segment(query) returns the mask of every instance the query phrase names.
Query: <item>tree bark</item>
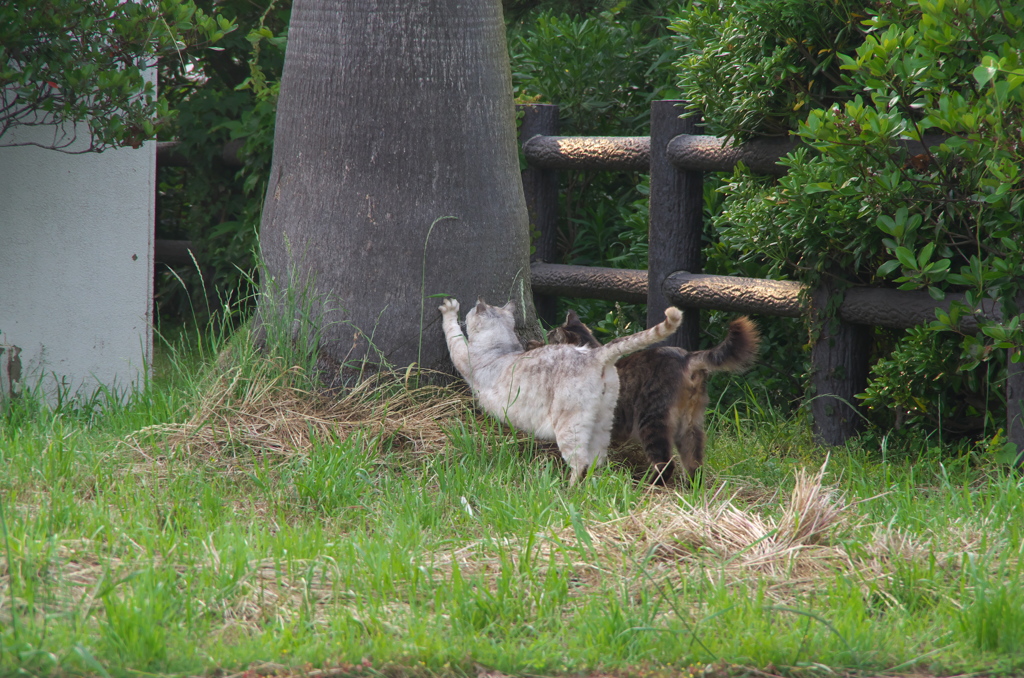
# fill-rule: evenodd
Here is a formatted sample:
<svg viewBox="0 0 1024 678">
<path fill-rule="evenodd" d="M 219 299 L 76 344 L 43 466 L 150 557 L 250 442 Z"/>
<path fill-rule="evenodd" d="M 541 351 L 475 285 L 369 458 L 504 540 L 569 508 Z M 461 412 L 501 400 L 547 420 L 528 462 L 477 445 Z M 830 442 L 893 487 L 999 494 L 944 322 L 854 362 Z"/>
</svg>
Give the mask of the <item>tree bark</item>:
<svg viewBox="0 0 1024 678">
<path fill-rule="evenodd" d="M 455 296 L 466 309 L 480 297 L 493 304 L 515 299 L 523 333 L 537 332 L 530 290 L 528 218 L 519 174 L 513 102 L 501 4 L 496 0 L 296 0 L 293 6 L 278 109 L 273 162 L 264 209 L 260 238 L 264 263 L 262 311 L 280 309 L 283 288 L 310 295 L 321 334 L 320 353 L 341 364 L 404 367 L 411 364 L 452 372 L 434 295 Z"/>
</svg>

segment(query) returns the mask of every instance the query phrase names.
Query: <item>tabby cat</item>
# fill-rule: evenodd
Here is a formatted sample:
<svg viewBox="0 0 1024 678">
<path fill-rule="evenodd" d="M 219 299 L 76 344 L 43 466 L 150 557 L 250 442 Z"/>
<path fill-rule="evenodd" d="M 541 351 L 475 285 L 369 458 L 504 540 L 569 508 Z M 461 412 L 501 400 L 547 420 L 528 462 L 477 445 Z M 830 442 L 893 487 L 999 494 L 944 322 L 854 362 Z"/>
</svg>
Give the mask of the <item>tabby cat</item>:
<svg viewBox="0 0 1024 678">
<path fill-rule="evenodd" d="M 510 302 L 503 307 L 489 306 L 481 300 L 466 316 L 467 340 L 458 323 L 459 301 L 447 298 L 440 307 L 447 344 L 454 365 L 470 386 L 480 406 L 489 413 L 542 439 L 555 440 L 562 457 L 571 469 L 570 484 L 577 482 L 591 466 L 599 466 L 606 461 L 614 408 L 619 391 L 619 377 L 613 363 L 619 358 L 665 339 L 677 329 L 681 321 L 681 312 L 673 306 L 666 310 L 666 320 L 653 328 L 594 348 L 551 343 L 526 353 L 514 332 L 514 303 Z"/>
<path fill-rule="evenodd" d="M 708 399 L 706 383 L 708 374 L 715 371 L 742 371 L 752 363 L 758 351 L 760 337 L 755 324 L 745 316 L 731 321 L 727 337 L 715 348 L 691 352 L 675 347 L 651 347 L 623 358 L 617 362 L 620 385 L 611 438 L 616 444 L 632 440 L 641 443 L 651 463 L 655 482 L 663 485 L 670 479 L 674 471 L 673 446 L 677 451 L 691 482 L 703 462 L 706 442 L 704 420 Z M 600 346 L 588 327 L 582 323 L 574 311 L 568 311 L 566 323 L 548 333 L 549 344 L 564 344 L 594 348 Z M 531 342 L 531 347 L 540 343 Z"/>
</svg>

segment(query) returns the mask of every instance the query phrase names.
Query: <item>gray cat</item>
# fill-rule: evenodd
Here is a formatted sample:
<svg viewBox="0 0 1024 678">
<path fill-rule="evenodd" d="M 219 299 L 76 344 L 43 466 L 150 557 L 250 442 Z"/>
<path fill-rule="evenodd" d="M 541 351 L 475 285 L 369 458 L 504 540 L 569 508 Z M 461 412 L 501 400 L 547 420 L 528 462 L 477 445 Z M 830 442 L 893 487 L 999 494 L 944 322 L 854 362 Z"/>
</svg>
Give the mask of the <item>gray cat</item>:
<svg viewBox="0 0 1024 678">
<path fill-rule="evenodd" d="M 481 301 L 466 315 L 467 339 L 458 325 L 459 302 L 448 298 L 439 308 L 443 317 L 443 326 L 451 358 L 456 368 L 470 386 L 480 406 L 489 413 L 516 427 L 557 443 L 560 453 L 571 469 L 570 484 L 577 482 L 590 467 L 605 464 L 620 381 L 614 365 L 617 359 L 668 338 L 681 324 L 682 313 L 672 306 L 666 310 L 666 320 L 655 327 L 596 348 L 554 344 L 525 352 L 514 332 L 514 303 L 510 302 L 503 307 L 490 306 Z"/>
</svg>

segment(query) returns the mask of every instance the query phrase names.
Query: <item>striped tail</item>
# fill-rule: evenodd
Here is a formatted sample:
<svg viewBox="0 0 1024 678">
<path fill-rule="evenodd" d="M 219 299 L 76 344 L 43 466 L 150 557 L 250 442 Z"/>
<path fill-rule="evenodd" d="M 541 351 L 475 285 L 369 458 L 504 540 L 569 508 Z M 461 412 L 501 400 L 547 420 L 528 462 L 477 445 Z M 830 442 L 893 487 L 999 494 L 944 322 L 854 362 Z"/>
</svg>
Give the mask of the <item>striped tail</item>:
<svg viewBox="0 0 1024 678">
<path fill-rule="evenodd" d="M 632 335 L 614 340 L 595 350 L 603 364 L 612 364 L 620 358 L 664 340 L 673 334 L 681 324 L 682 313 L 678 308 L 670 307 L 666 310 L 666 320 L 654 327 Z"/>
<path fill-rule="evenodd" d="M 725 371 L 736 372 L 745 369 L 750 366 L 759 351 L 760 335 L 754 322 L 744 316 L 730 321 L 728 334 L 724 340 L 714 348 L 691 352 L 689 365 L 695 368 L 702 368 L 708 371 Z"/>
</svg>

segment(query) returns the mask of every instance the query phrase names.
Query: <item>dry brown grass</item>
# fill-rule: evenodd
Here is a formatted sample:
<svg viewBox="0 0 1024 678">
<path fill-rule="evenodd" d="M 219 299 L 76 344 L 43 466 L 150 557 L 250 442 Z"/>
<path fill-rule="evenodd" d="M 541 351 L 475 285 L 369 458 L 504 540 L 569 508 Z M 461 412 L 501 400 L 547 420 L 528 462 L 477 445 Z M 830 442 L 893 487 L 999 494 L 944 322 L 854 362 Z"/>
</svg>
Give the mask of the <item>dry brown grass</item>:
<svg viewBox="0 0 1024 678">
<path fill-rule="evenodd" d="M 446 426 L 474 415 L 471 396 L 465 388 L 414 384 L 409 374 L 381 374 L 337 395 L 313 390 L 299 367 L 285 367 L 279 360 L 263 356 L 255 366 L 223 365 L 208 380 L 190 416 L 182 423 L 149 426 L 127 437 L 123 443 L 139 455 L 144 464 L 158 463 L 173 451 L 176 459 L 223 467 L 230 472 L 257 463 L 273 466 L 297 455 L 307 455 L 317 440 L 343 439 L 356 432 L 391 441 L 391 447 L 413 455 L 442 452 L 447 440 Z"/>
<path fill-rule="evenodd" d="M 816 473 L 797 470 L 792 491 L 780 508 L 776 502 L 742 507 L 735 502 L 740 490 L 725 498 L 728 484 L 720 484 L 716 493 L 699 500 L 673 492 L 653 491 L 645 507 L 619 519 L 587 526 L 585 536 L 572 527 L 537 536 L 535 551 L 528 556 L 536 563 L 553 563 L 560 568 L 571 567 L 579 590 L 607 587 L 608 579 L 627 580 L 633 588 L 660 587 L 687 578 L 703 577 L 725 586 L 745 585 L 753 581 L 764 583 L 767 597 L 782 605 L 811 594 L 826 594 L 839 576 L 859 585 L 863 592 L 885 595 L 896 561 L 926 563 L 934 546 L 895 530 L 866 524 L 865 520 L 835 487 L 823 484 L 824 466 Z M 436 556 L 440 567 L 449 570 L 456 562 L 462 572 L 495 573 L 502 571 L 489 541 L 468 544 L 457 551 Z M 956 567 L 961 553 L 978 548 L 978 540 L 964 538 L 950 554 L 939 558 L 949 567 Z M 503 550 L 519 562 L 524 544 L 506 539 Z"/>
</svg>

